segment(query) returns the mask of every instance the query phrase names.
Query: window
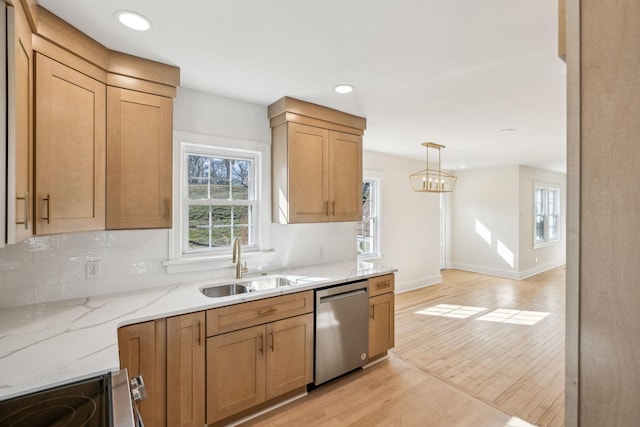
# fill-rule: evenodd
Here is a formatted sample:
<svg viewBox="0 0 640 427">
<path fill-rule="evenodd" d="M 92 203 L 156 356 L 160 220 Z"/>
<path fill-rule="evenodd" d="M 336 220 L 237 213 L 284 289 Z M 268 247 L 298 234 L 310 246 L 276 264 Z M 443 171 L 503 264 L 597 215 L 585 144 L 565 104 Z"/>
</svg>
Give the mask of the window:
<svg viewBox="0 0 640 427">
<path fill-rule="evenodd" d="M 379 180 L 375 178 L 364 178 L 362 186 L 362 211 L 363 217 L 361 222 L 357 224 L 356 240 L 357 252 L 359 258 L 374 257 L 379 257 L 379 238 L 380 234 L 379 229 Z"/>
<path fill-rule="evenodd" d="M 255 229 L 257 208 L 256 187 L 256 156 L 246 155 L 230 155 L 214 148 L 200 149 L 191 148 L 184 151 L 183 167 L 186 172 L 186 191 L 183 191 L 186 227 L 188 231 L 184 233 L 183 253 L 228 251 L 236 238 L 240 238 L 243 246 L 255 246 Z"/>
<path fill-rule="evenodd" d="M 240 238 L 244 257 L 256 263 L 264 262 L 272 257 L 274 252 L 270 250 L 269 229 L 271 206 L 268 190 L 270 181 L 270 164 L 264 160 L 270 158 L 270 144 L 262 142 L 174 131 L 173 172 L 174 176 L 173 195 L 173 223 L 169 235 L 169 259 L 163 262 L 168 274 L 228 268 L 231 260 L 231 248 L 235 238 Z"/>
<path fill-rule="evenodd" d="M 534 188 L 534 248 L 546 246 L 549 243 L 560 240 L 559 222 L 560 218 L 560 190 L 556 187 L 537 185 Z"/>
</svg>

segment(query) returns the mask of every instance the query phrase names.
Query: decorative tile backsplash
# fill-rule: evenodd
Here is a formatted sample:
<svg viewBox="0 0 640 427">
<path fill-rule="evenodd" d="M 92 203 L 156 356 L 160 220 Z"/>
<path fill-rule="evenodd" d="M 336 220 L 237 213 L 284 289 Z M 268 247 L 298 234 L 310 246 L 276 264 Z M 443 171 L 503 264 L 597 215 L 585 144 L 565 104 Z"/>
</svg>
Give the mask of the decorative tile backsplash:
<svg viewBox="0 0 640 427">
<path fill-rule="evenodd" d="M 0 249 L 0 308 L 149 288 L 192 281 L 233 277 L 234 271 L 230 268 L 175 274 L 167 274 L 162 263 L 168 259 L 169 249 L 169 230 L 128 230 L 124 231 L 101 231 L 33 237 L 23 242 Z M 272 225 L 271 244 L 275 254 L 267 264 L 254 266 L 261 271 L 271 271 L 283 268 L 342 261 L 355 258 L 354 227 L 353 223 L 334 224 Z M 87 262 L 98 261 L 99 268 L 94 277 L 88 279 Z"/>
</svg>

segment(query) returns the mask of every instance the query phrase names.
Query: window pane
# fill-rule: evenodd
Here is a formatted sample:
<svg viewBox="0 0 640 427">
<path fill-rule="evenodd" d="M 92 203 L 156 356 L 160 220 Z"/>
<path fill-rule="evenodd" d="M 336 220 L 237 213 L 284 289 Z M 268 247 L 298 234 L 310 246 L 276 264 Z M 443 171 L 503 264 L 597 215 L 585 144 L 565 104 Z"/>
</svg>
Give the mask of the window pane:
<svg viewBox="0 0 640 427">
<path fill-rule="evenodd" d="M 251 219 L 250 214 L 251 211 L 250 206 L 233 206 L 233 216 L 234 220 L 233 224 L 236 225 L 242 224 L 247 225 L 251 223 Z"/>
<path fill-rule="evenodd" d="M 558 228 L 557 224 L 558 220 L 558 216 L 556 215 L 550 215 L 548 218 L 549 222 L 548 233 L 547 239 L 554 239 L 558 237 L 558 233 L 557 232 Z"/>
<path fill-rule="evenodd" d="M 557 191 L 553 190 L 548 190 L 548 213 L 549 215 L 556 214 L 557 212 Z"/>
<path fill-rule="evenodd" d="M 535 205 L 534 210 L 535 208 L 535 215 L 541 215 L 544 213 L 543 198 L 544 190 L 542 189 L 535 189 L 534 203 Z"/>
<path fill-rule="evenodd" d="M 208 198 L 208 193 L 209 189 L 208 185 L 209 181 L 209 164 L 208 159 L 202 156 L 188 155 L 187 157 L 188 183 L 188 199 L 204 199 Z"/>
<path fill-rule="evenodd" d="M 242 245 L 246 245 L 250 244 L 250 227 L 244 226 L 236 226 L 238 227 L 234 227 L 234 239 L 239 237 Z"/>
<path fill-rule="evenodd" d="M 545 239 L 544 232 L 544 215 L 536 215 L 535 220 L 535 240 L 538 241 L 542 241 Z"/>
<path fill-rule="evenodd" d="M 235 200 L 249 200 L 249 179 L 251 171 L 251 162 L 246 160 L 236 160 L 233 162 L 232 175 L 232 198 Z"/>
<path fill-rule="evenodd" d="M 210 247 L 210 214 L 209 207 L 205 206 L 191 206 L 189 209 L 189 235 L 188 239 L 189 243 L 189 249 L 207 248 Z"/>
</svg>

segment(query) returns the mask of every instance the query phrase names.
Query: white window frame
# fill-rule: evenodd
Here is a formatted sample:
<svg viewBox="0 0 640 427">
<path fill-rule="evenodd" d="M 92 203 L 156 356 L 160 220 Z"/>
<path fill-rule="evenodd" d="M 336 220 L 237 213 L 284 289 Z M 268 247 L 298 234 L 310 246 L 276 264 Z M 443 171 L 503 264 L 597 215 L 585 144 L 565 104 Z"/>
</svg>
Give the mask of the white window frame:
<svg viewBox="0 0 640 427">
<path fill-rule="evenodd" d="M 374 248 L 373 253 L 369 253 L 360 255 L 358 253 L 357 258 L 361 260 L 374 259 L 382 257 L 381 250 L 381 206 L 381 184 L 382 186 L 381 178 L 381 174 L 379 173 L 369 171 L 365 171 L 365 175 L 363 178 L 363 182 L 368 181 L 373 182 L 375 186 L 375 207 L 374 207 L 376 214 L 374 218 Z M 356 238 L 356 249 L 358 244 L 357 224 L 355 236 Z"/>
<path fill-rule="evenodd" d="M 555 244 L 561 240 L 561 213 L 561 193 L 560 186 L 556 184 L 543 183 L 535 181 L 532 196 L 532 203 L 533 223 L 532 232 L 533 248 L 537 249 L 550 246 Z M 536 239 L 536 193 L 541 190 L 543 194 L 542 200 L 543 204 L 544 228 L 544 239 Z M 553 190 L 556 194 L 556 210 L 555 214 L 557 217 L 557 229 L 556 236 L 552 238 L 549 238 L 549 218 L 552 214 L 549 212 L 548 201 L 548 193 Z"/>
<path fill-rule="evenodd" d="M 183 193 L 187 188 L 186 183 L 187 173 L 184 160 L 186 152 L 194 152 L 210 155 L 226 155 L 230 157 L 250 157 L 255 159 L 255 193 L 257 201 L 253 214 L 254 223 L 254 244 L 249 247 L 243 246 L 243 259 L 250 259 L 266 255 L 272 256 L 273 252 L 270 248 L 270 226 L 271 203 L 269 190 L 271 186 L 270 167 L 271 149 L 270 144 L 260 142 L 175 131 L 174 136 L 173 163 L 173 215 L 172 228 L 169 234 L 169 260 L 163 263 L 169 273 L 179 273 L 229 267 L 231 263 L 231 250 L 218 250 L 201 252 L 185 253 L 183 249 L 188 237 L 188 207 L 183 198 Z"/>
</svg>

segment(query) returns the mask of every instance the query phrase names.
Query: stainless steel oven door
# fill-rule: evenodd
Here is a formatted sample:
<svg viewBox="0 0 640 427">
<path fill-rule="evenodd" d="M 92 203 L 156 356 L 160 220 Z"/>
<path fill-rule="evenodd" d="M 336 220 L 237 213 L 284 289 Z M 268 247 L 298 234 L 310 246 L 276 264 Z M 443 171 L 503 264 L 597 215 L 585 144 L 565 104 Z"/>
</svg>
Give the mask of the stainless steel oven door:
<svg viewBox="0 0 640 427">
<path fill-rule="evenodd" d="M 127 372 L 126 368 L 111 374 L 111 392 L 112 416 L 113 426 L 122 427 L 143 427 L 143 423 L 136 408 L 132 402 L 132 396 Z"/>
</svg>

